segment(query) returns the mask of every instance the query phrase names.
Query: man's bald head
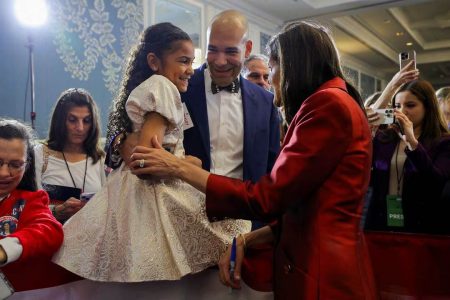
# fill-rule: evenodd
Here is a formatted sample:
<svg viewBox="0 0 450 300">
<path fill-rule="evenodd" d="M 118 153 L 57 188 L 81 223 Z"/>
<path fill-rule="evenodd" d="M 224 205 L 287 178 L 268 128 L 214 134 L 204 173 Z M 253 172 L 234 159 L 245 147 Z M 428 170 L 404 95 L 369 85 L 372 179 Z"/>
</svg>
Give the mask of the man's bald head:
<svg viewBox="0 0 450 300">
<path fill-rule="evenodd" d="M 229 31 L 239 33 L 241 36 L 241 41 L 248 39 L 248 21 L 246 17 L 240 12 L 236 10 L 226 10 L 213 17 L 208 28 L 207 35 L 208 33 L 208 41 L 211 31 Z"/>
<path fill-rule="evenodd" d="M 212 80 L 219 86 L 226 86 L 239 76 L 243 62 L 250 54 L 252 47 L 252 43 L 248 38 L 248 22 L 246 17 L 241 13 L 235 10 L 227 10 L 220 13 L 213 18 L 207 32 L 207 45 L 208 49 L 207 56 L 207 61 Z"/>
</svg>

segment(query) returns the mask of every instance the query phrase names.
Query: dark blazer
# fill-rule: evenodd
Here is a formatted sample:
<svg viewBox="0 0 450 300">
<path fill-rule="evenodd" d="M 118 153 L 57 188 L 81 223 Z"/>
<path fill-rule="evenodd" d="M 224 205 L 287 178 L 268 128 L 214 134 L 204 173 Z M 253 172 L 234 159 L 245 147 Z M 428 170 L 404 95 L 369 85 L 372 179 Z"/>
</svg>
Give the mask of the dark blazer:
<svg viewBox="0 0 450 300">
<path fill-rule="evenodd" d="M 206 211 L 211 220 L 227 217 L 236 218 L 252 218 L 268 221 L 275 217 L 279 219 L 278 224 L 272 227 L 277 238 L 274 262 L 274 291 L 275 299 L 375 299 L 374 282 L 368 252 L 361 229 L 363 201 L 369 182 L 372 147 L 371 135 L 366 117 L 363 111 L 347 92 L 345 82 L 340 78 L 335 78 L 323 84 L 313 95 L 304 101 L 289 127 L 280 153 L 270 174 L 265 176 L 256 184 L 214 175 L 209 176 L 206 193 Z"/>
<path fill-rule="evenodd" d="M 400 231 L 426 233 L 450 233 L 449 203 L 441 200 L 443 190 L 446 183 L 450 178 L 450 136 L 442 137 L 435 145 L 428 147 L 424 146 L 420 139 L 418 146 L 414 151 L 405 150 L 407 157 L 405 161 L 402 196 L 402 203 L 404 218 L 404 227 L 387 227 L 387 213 L 386 196 L 389 190 L 389 184 L 390 164 L 397 145 L 398 139 L 386 143 L 386 131 L 379 131 L 374 140 L 374 146 L 371 181 L 371 192 L 370 203 L 367 215 L 366 228 L 371 230 Z"/>
<path fill-rule="evenodd" d="M 267 173 L 271 170 L 280 146 L 278 114 L 276 108 L 273 104 L 273 95 L 260 87 L 241 77 L 240 78 L 240 83 L 243 107 L 244 122 L 243 177 L 245 179 L 256 181 L 263 175 Z M 182 100 L 186 105 L 194 125 L 195 126 L 184 131 L 184 146 L 186 154 L 200 158 L 202 161 L 202 167 L 209 172 L 210 168 L 211 159 L 210 148 L 210 139 L 204 77 L 205 64 L 196 70 L 190 80 L 187 92 L 181 94 Z"/>
</svg>

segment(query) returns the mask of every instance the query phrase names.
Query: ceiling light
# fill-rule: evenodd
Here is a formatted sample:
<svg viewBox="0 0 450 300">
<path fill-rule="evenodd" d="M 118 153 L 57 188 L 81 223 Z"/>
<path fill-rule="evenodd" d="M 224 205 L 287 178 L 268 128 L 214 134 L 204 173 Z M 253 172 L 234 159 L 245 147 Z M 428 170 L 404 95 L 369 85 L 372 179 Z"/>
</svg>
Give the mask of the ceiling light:
<svg viewBox="0 0 450 300">
<path fill-rule="evenodd" d="M 408 42 L 407 41 L 406 46 L 412 46 L 414 44 L 412 42 Z"/>
<path fill-rule="evenodd" d="M 396 36 L 403 36 L 404 34 L 404 32 L 396 32 Z"/>
<path fill-rule="evenodd" d="M 386 19 L 385 18 L 384 23 L 387 24 L 391 23 L 391 20 L 390 19 Z"/>
</svg>

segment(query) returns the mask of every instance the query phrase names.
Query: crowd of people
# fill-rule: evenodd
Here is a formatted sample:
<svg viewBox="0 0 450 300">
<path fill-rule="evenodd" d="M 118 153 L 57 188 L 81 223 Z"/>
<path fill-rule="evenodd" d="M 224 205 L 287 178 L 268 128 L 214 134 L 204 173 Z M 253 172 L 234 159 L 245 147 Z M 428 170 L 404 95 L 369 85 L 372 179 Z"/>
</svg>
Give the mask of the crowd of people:
<svg viewBox="0 0 450 300">
<path fill-rule="evenodd" d="M 23 272 L 26 263 L 34 258 L 45 257 L 80 277 L 96 282 L 147 283 L 142 289 L 163 299 L 377 299 L 377 292 L 362 229 L 450 235 L 449 204 L 441 199 L 450 179 L 450 87 L 436 91 L 409 63 L 396 74 L 384 89 L 365 101 L 343 73 L 337 49 L 328 29 L 312 21 L 291 22 L 267 44 L 267 55 L 253 55 L 246 17 L 238 11 L 228 10 L 215 15 L 208 27 L 206 63 L 196 70 L 192 68 L 194 49 L 191 37 L 181 29 L 169 23 L 160 23 L 147 27 L 130 53 L 127 66 L 117 98 L 113 101 L 108 123 L 106 154 L 100 147 L 100 122 L 98 108 L 91 95 L 82 88 L 69 88 L 57 99 L 51 118 L 48 136 L 43 143 L 35 145 L 31 130 L 19 121 L 0 118 L 0 268 L 7 278 Z M 269 288 L 243 282 L 244 268 L 253 262 L 273 277 Z M 381 109 L 392 109 L 392 122 L 383 123 Z M 251 254 L 260 251 L 270 255 L 251 261 Z M 64 297 L 78 297 L 73 290 Z M 233 288 L 232 294 L 220 284 Z M 115 290 L 113 297 L 124 297 Z M 106 168 L 114 170 L 106 177 Z"/>
</svg>

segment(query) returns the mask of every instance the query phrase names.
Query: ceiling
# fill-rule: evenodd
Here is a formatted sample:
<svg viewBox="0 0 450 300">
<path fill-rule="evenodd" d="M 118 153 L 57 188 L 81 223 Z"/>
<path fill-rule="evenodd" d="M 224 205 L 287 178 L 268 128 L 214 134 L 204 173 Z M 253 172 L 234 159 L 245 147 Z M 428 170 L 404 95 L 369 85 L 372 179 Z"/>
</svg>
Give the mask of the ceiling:
<svg viewBox="0 0 450 300">
<path fill-rule="evenodd" d="M 415 50 L 417 57 L 417 66 L 420 71 L 421 77 L 432 82 L 435 88 L 450 84 L 450 0 L 402 0 L 397 1 L 323 0 L 239 0 L 240 6 L 244 5 L 252 8 L 255 15 L 260 15 L 268 20 L 283 23 L 293 20 L 315 18 L 326 24 L 331 28 L 338 47 L 343 55 L 344 61 L 346 57 L 376 70 L 376 74 L 370 74 L 389 79 L 398 69 L 398 52 Z"/>
</svg>

